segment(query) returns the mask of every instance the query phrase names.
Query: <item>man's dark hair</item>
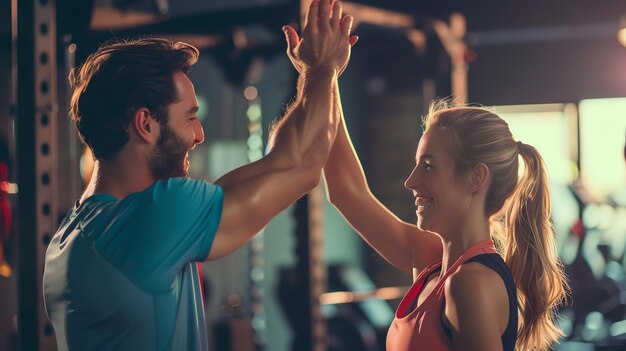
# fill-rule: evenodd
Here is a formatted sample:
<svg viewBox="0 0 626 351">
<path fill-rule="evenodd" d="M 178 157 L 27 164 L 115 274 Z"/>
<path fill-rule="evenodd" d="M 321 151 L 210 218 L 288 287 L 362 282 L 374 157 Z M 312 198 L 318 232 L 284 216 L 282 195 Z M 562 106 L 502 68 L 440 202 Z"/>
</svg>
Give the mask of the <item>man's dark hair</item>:
<svg viewBox="0 0 626 351">
<path fill-rule="evenodd" d="M 108 42 L 87 58 L 81 66 L 72 70 L 69 77 L 70 83 L 74 90 L 71 98 L 70 115 L 75 122 L 81 139 L 91 148 L 96 159 L 104 161 L 113 159 L 130 138 L 127 129 L 135 112 L 144 106 L 161 125 L 167 123 L 167 107 L 178 99 L 173 79 L 174 73 L 178 71 L 186 73 L 197 60 L 199 53 L 195 47 L 181 42 L 174 43 L 170 40 L 158 38 L 145 38 L 137 40 Z"/>
</svg>

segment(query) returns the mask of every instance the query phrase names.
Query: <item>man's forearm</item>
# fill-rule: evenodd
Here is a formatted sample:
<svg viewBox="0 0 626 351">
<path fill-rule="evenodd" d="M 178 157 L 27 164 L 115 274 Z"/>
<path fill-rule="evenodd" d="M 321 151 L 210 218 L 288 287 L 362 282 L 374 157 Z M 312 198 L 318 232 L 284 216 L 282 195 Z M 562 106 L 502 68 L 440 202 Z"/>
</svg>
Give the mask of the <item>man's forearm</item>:
<svg viewBox="0 0 626 351">
<path fill-rule="evenodd" d="M 298 96 L 291 109 L 275 127 L 273 131 L 274 142 L 273 151 L 287 162 L 293 163 L 310 162 L 320 163 L 320 167 L 325 162 L 336 134 L 338 119 L 333 113 L 331 93 L 336 85 L 336 70 L 331 68 L 324 68 L 303 74 L 300 78 Z"/>
</svg>

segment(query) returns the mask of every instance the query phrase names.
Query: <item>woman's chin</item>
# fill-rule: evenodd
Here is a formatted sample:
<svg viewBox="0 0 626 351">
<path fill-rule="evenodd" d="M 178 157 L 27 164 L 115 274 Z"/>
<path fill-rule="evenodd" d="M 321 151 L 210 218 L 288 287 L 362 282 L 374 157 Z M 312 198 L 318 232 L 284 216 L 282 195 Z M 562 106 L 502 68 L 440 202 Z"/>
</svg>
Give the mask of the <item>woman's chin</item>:
<svg viewBox="0 0 626 351">
<path fill-rule="evenodd" d="M 417 223 L 416 224 L 417 228 L 423 231 L 430 231 L 431 227 L 427 225 L 427 223 L 418 217 Z"/>
<path fill-rule="evenodd" d="M 433 225 L 426 222 L 418 218 L 417 223 L 416 225 L 419 230 L 432 233 L 434 234 L 438 234 L 437 230 L 436 229 Z"/>
</svg>

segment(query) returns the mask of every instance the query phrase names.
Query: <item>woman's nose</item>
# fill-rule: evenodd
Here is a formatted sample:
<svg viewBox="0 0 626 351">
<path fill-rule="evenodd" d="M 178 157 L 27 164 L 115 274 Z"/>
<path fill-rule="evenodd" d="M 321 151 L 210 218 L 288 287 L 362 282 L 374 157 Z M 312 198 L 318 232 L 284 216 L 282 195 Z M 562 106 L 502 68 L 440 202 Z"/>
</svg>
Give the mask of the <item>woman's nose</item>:
<svg viewBox="0 0 626 351">
<path fill-rule="evenodd" d="M 417 166 L 415 166 L 409 176 L 404 183 L 404 185 L 407 189 L 412 190 L 414 189 L 417 182 Z"/>
</svg>

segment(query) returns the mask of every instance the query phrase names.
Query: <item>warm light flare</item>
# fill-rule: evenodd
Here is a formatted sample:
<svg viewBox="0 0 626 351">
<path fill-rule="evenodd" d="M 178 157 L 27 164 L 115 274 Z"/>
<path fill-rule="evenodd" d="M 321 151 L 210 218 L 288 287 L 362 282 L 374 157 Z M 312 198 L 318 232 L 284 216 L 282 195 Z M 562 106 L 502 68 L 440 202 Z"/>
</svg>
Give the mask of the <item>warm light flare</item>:
<svg viewBox="0 0 626 351">
<path fill-rule="evenodd" d="M 402 287 L 387 287 L 369 291 L 352 292 L 348 291 L 328 292 L 320 295 L 319 300 L 321 304 L 338 304 L 364 301 L 370 299 L 392 300 L 400 298 L 405 294 L 409 287 L 404 286 Z"/>
<path fill-rule="evenodd" d="M 621 28 L 618 32 L 618 39 L 622 46 L 626 47 L 626 28 Z"/>
<path fill-rule="evenodd" d="M 328 293 L 325 293 L 321 295 L 319 299 L 321 304 L 329 304 L 348 303 L 354 301 L 354 294 L 350 292 L 332 292 Z"/>
<path fill-rule="evenodd" d="M 0 191 L 10 194 L 17 194 L 18 190 L 18 188 L 17 184 L 6 181 L 2 181 L 1 183 L 0 181 Z"/>
<path fill-rule="evenodd" d="M 244 92 L 244 96 L 247 100 L 251 101 L 257 98 L 258 94 L 258 90 L 253 86 L 249 86 L 245 88 Z"/>
</svg>

